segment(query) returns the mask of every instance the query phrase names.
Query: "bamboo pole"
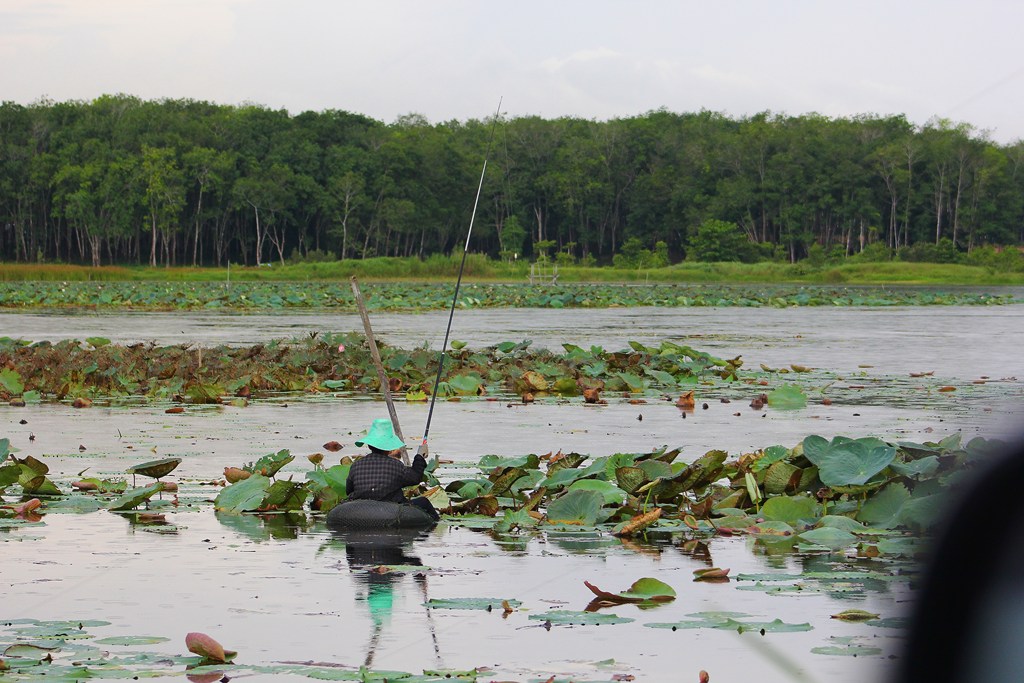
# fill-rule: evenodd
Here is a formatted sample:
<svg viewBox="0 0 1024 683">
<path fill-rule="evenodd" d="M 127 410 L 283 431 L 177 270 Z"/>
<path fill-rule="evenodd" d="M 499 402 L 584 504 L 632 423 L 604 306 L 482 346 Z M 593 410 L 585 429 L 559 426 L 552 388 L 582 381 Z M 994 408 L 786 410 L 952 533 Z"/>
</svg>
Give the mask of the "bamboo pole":
<svg viewBox="0 0 1024 683">
<path fill-rule="evenodd" d="M 352 275 L 350 282 L 358 310 L 363 323 L 368 345 L 378 376 L 381 388 L 388 410 L 395 434 L 404 441 L 404 437 L 402 433 L 390 389 L 388 378 L 383 367 L 379 352 L 371 326 L 368 314 L 356 277 Z M 407 447 L 401 449 L 402 462 L 407 466 L 411 465 Z"/>
</svg>

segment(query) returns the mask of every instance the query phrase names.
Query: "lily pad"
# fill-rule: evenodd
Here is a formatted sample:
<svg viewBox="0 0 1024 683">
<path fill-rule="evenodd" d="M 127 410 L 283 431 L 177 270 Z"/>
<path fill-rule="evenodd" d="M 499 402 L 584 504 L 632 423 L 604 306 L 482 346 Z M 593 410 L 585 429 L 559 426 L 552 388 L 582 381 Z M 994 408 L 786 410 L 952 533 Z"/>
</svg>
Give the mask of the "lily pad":
<svg viewBox="0 0 1024 683">
<path fill-rule="evenodd" d="M 258 510 L 273 482 L 269 477 L 259 474 L 254 474 L 248 478 L 230 485 L 221 490 L 214 502 L 215 509 L 222 512 L 235 513 Z"/>
<path fill-rule="evenodd" d="M 546 621 L 552 624 L 579 625 L 607 625 L 629 623 L 636 620 L 626 617 L 620 617 L 614 614 L 607 614 L 596 612 L 581 612 L 562 610 L 553 610 L 537 614 L 531 614 L 528 619 Z"/>
<path fill-rule="evenodd" d="M 600 492 L 589 490 L 576 490 L 567 493 L 551 502 L 547 509 L 547 524 L 562 524 L 592 526 L 596 524 L 604 503 L 604 497 Z"/>
<path fill-rule="evenodd" d="M 819 477 L 826 486 L 835 487 L 866 484 L 870 479 L 890 465 L 894 460 L 896 453 L 895 447 L 884 444 L 875 439 L 851 439 L 839 436 L 829 442 L 816 434 L 805 438 L 803 442 L 803 454 L 819 468 Z"/>
<path fill-rule="evenodd" d="M 151 461 L 132 466 L 127 469 L 128 473 L 137 474 L 158 479 L 168 474 L 172 471 L 182 462 L 182 458 L 165 458 L 159 460 Z"/>
<path fill-rule="evenodd" d="M 495 598 L 433 598 L 424 603 L 427 607 L 435 609 L 476 610 L 503 610 L 504 602 L 513 607 L 518 607 L 522 604 L 519 600 Z"/>
</svg>

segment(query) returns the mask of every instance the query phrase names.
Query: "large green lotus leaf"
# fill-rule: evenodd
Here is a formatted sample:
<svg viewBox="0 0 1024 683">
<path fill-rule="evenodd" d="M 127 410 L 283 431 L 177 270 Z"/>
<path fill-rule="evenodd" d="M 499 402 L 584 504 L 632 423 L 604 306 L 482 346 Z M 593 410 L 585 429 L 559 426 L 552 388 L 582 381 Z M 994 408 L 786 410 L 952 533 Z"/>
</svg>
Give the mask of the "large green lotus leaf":
<svg viewBox="0 0 1024 683">
<path fill-rule="evenodd" d="M 288 449 L 283 449 L 275 453 L 267 454 L 253 463 L 249 463 L 243 466 L 244 470 L 252 473 L 261 475 L 265 477 L 273 477 L 277 472 L 294 459 Z"/>
<path fill-rule="evenodd" d="M 448 384 L 454 391 L 457 395 L 477 395 L 484 384 L 481 376 L 471 375 L 458 375 L 448 379 Z"/>
<path fill-rule="evenodd" d="M 867 528 L 864 524 L 844 515 L 828 515 L 821 518 L 816 526 L 821 527 L 826 527 L 839 529 L 856 534 L 863 534 L 871 532 L 878 533 L 878 530 L 872 530 Z"/>
<path fill-rule="evenodd" d="M 164 484 L 158 481 L 147 486 L 130 489 L 118 498 L 113 501 L 107 508 L 112 511 L 121 511 L 130 510 L 135 508 L 149 500 L 152 496 L 163 490 Z"/>
<path fill-rule="evenodd" d="M 273 482 L 257 509 L 264 510 L 294 511 L 302 509 L 303 504 L 309 492 L 304 484 L 291 481 L 278 480 Z"/>
<path fill-rule="evenodd" d="M 44 475 L 35 473 L 30 471 L 28 473 L 23 465 L 22 467 L 22 476 L 19 482 L 23 489 L 23 493 L 27 495 L 35 495 L 58 496 L 63 494 L 54 483 Z"/>
<path fill-rule="evenodd" d="M 21 375 L 15 370 L 5 368 L 0 371 L 0 386 L 7 390 L 7 392 L 13 395 L 21 395 L 24 391 L 24 384 Z"/>
<path fill-rule="evenodd" d="M 824 546 L 831 549 L 836 550 L 850 546 L 858 541 L 857 537 L 850 532 L 832 527 L 822 527 L 799 534 L 799 538 L 814 544 Z"/>
<path fill-rule="evenodd" d="M 604 503 L 604 496 L 597 491 L 585 490 L 578 490 L 568 492 L 551 502 L 547 507 L 547 524 L 568 524 L 590 526 L 596 524 Z"/>
<path fill-rule="evenodd" d="M 774 463 L 765 470 L 763 484 L 765 493 L 769 495 L 777 495 L 797 491 L 802 477 L 802 470 L 789 462 L 780 461 Z M 751 468 L 752 473 L 761 471 Z"/>
<path fill-rule="evenodd" d="M 887 445 L 876 439 L 850 439 L 843 437 L 837 437 L 825 445 L 823 438 L 812 434 L 803 440 L 803 454 L 819 468 L 818 476 L 825 485 L 832 487 L 857 486 L 864 485 L 873 477 L 891 464 L 896 454 L 895 447 Z"/>
<path fill-rule="evenodd" d="M 784 385 L 768 393 L 768 405 L 773 408 L 785 410 L 798 409 L 806 407 L 807 401 L 807 396 L 797 385 Z"/>
<path fill-rule="evenodd" d="M 92 641 L 97 644 L 127 646 L 133 646 L 155 644 L 169 641 L 169 638 L 158 636 L 113 636 Z"/>
<path fill-rule="evenodd" d="M 636 599 L 658 601 L 663 601 L 675 598 L 676 594 L 675 590 L 667 584 L 655 578 L 645 577 L 636 581 L 625 591 L 620 592 L 619 595 L 632 599 Z"/>
<path fill-rule="evenodd" d="M 237 482 L 222 489 L 214 501 L 215 509 L 222 512 L 237 513 L 258 510 L 273 482 L 270 478 L 259 474 L 254 474 L 248 478 Z"/>
<path fill-rule="evenodd" d="M 642 469 L 638 467 L 618 467 L 615 472 L 615 480 L 622 489 L 630 493 L 634 492 L 637 488 L 644 484 L 648 479 L 646 472 Z M 583 480 L 586 481 L 604 481 L 602 480 Z"/>
<path fill-rule="evenodd" d="M 569 468 L 575 468 L 585 460 L 587 456 L 573 452 L 562 456 L 549 462 L 547 469 L 547 475 L 550 476 L 562 469 Z"/>
<path fill-rule="evenodd" d="M 513 467 L 517 467 L 525 469 L 538 469 L 540 460 L 538 456 L 534 454 L 512 457 L 503 457 L 495 455 L 483 455 L 478 462 L 478 467 L 485 472 L 489 472 L 497 468 L 503 469 Z"/>
<path fill-rule="evenodd" d="M 603 496 L 605 505 L 622 505 L 628 493 L 610 482 L 602 480 L 585 479 L 576 481 L 568 487 L 568 491 L 583 490 L 589 490 L 598 492 Z"/>
<path fill-rule="evenodd" d="M 892 470 L 899 475 L 915 479 L 920 479 L 933 476 L 938 470 L 940 465 L 939 457 L 931 455 L 919 459 L 908 462 L 902 462 L 894 461 L 891 465 Z"/>
<path fill-rule="evenodd" d="M 449 493 L 454 493 L 459 498 L 466 500 L 487 495 L 491 492 L 493 485 L 492 481 L 481 479 L 474 479 L 453 483 L 457 484 L 453 492 L 449 487 Z"/>
<path fill-rule="evenodd" d="M 780 445 L 776 445 L 764 449 L 762 456 L 755 461 L 750 467 L 752 471 L 757 472 L 768 468 L 769 466 L 786 458 L 790 455 L 790 449 Z"/>
<path fill-rule="evenodd" d="M 22 468 L 19 465 L 11 464 L 0 467 L 0 488 L 13 484 L 19 481 L 22 472 Z"/>
<path fill-rule="evenodd" d="M 435 598 L 427 601 L 425 604 L 429 608 L 440 609 L 473 610 L 502 610 L 504 607 L 503 602 L 507 602 L 512 607 L 519 607 L 521 602 L 513 599 L 491 598 Z"/>
<path fill-rule="evenodd" d="M 530 615 L 528 619 L 547 621 L 553 624 L 586 625 L 609 625 L 634 622 L 633 618 L 620 617 L 614 614 L 605 614 L 597 612 L 580 612 L 561 610 L 552 610 Z"/>
<path fill-rule="evenodd" d="M 587 471 L 576 468 L 563 468 L 541 481 L 539 485 L 552 490 L 563 487 L 573 482 L 588 476 Z"/>
<path fill-rule="evenodd" d="M 515 483 L 528 474 L 525 469 L 518 467 L 511 467 L 503 469 L 498 475 L 492 474 L 489 478 L 492 482 L 492 487 L 491 494 L 498 496 L 506 495 Z"/>
<path fill-rule="evenodd" d="M 673 476 L 673 470 L 671 464 L 657 460 L 645 460 L 638 463 L 638 467 L 644 471 L 648 480 L 653 480 L 659 478 L 668 479 Z"/>
<path fill-rule="evenodd" d="M 638 454 L 632 453 L 617 453 L 607 457 L 604 461 L 604 478 L 610 481 L 615 481 L 615 473 L 618 468 L 625 467 L 633 467 L 637 460 Z"/>
<path fill-rule="evenodd" d="M 306 473 L 307 480 L 312 481 L 317 489 L 329 488 L 339 495 L 340 498 L 344 498 L 346 494 L 346 483 L 351 464 L 347 464 L 333 466 L 324 470 L 319 470 L 311 471 Z"/>
<path fill-rule="evenodd" d="M 534 518 L 525 510 L 506 510 L 503 515 L 497 522 L 493 524 L 493 528 L 496 532 L 503 533 L 508 533 L 515 529 L 526 529 L 531 528 L 537 525 L 539 521 Z M 464 518 L 460 518 L 461 523 Z"/>
<path fill-rule="evenodd" d="M 139 474 L 153 478 L 159 478 L 168 474 L 172 471 L 182 462 L 181 458 L 172 457 L 143 463 L 129 467 L 126 471 L 133 474 Z"/>
<path fill-rule="evenodd" d="M 903 505 L 898 515 L 899 524 L 917 529 L 925 529 L 933 525 L 939 518 L 949 498 L 941 493 L 917 498 L 912 498 Z"/>
<path fill-rule="evenodd" d="M 892 528 L 899 524 L 898 515 L 904 504 L 911 498 L 911 494 L 903 484 L 893 483 L 888 485 L 869 498 L 861 507 L 855 518 L 859 521 L 871 526 L 886 528 Z"/>
<path fill-rule="evenodd" d="M 762 506 L 760 513 L 766 519 L 785 522 L 790 525 L 795 525 L 801 522 L 812 523 L 820 516 L 820 504 L 814 499 L 808 496 L 775 496 L 767 499 Z"/>
</svg>

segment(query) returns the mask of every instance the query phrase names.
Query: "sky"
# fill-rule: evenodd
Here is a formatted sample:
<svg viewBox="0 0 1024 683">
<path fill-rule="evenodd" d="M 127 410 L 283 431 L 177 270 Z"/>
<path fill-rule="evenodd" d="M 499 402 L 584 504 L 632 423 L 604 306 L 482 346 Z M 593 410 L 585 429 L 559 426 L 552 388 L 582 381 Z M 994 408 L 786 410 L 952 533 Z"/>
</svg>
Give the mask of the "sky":
<svg viewBox="0 0 1024 683">
<path fill-rule="evenodd" d="M 1015 0 L 864 0 L 841 2 L 833 0 L 511 0 L 19 0 L 0 0 L 0 101 L 90 100 L 104 94 L 124 93 L 146 99 L 181 98 L 231 104 L 254 103 L 291 112 L 334 109 L 363 114 L 387 123 L 414 112 L 434 122 L 488 118 L 500 107 L 505 116 L 577 117 L 600 120 L 634 116 L 662 108 L 677 112 L 712 110 L 736 118 L 764 111 L 793 115 L 815 112 L 830 117 L 901 114 L 920 126 L 936 116 L 967 123 L 1001 144 L 1024 138 L 1024 53 L 1018 32 L 1024 24 L 1024 4 Z"/>
</svg>

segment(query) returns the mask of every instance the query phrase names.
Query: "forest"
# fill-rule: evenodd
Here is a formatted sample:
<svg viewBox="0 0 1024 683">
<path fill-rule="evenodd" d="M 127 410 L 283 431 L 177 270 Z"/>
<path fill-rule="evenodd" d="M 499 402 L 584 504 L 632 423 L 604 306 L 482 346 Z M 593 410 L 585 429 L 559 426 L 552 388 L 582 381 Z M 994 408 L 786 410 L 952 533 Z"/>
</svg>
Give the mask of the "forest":
<svg viewBox="0 0 1024 683">
<path fill-rule="evenodd" d="M 294 260 L 330 260 L 388 256 L 425 256 L 462 250 L 485 155 L 489 161 L 469 249 L 505 260 L 542 258 L 590 265 L 612 263 L 641 251 L 669 261 L 796 261 L 817 253 L 846 256 L 862 253 L 918 255 L 920 260 L 950 260 L 984 246 L 1017 246 L 1024 240 L 1024 141 L 1000 145 L 969 124 L 936 119 L 919 126 L 898 115 L 839 118 L 766 112 L 740 119 L 710 111 L 679 113 L 661 110 L 606 121 L 532 116 L 433 123 L 414 113 L 387 124 L 356 113 L 334 110 L 293 114 L 253 104 L 226 105 L 190 100 L 148 101 L 126 95 L 106 95 L 93 101 L 0 103 L 0 261 L 167 266 L 256 265 Z"/>
</svg>

